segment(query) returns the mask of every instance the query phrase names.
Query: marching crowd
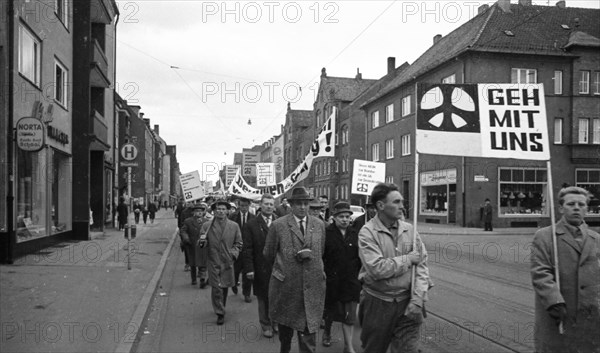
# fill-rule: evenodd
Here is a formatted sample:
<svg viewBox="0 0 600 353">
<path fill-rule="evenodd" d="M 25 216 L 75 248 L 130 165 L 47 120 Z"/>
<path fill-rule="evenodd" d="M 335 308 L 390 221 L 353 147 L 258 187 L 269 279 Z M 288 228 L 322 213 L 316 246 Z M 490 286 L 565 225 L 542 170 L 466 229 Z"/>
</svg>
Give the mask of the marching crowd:
<svg viewBox="0 0 600 353">
<path fill-rule="evenodd" d="M 432 286 L 427 263 L 427 251 L 417 231 L 404 220 L 403 198 L 396 185 L 380 183 L 374 188 L 365 214 L 353 220 L 350 204 L 338 201 L 330 211 L 326 195 L 315 201 L 303 187 L 294 188 L 288 198 L 283 197 L 276 208 L 273 195 L 263 194 L 257 208 L 252 201 L 241 197 L 230 200 L 207 197 L 194 203 L 179 202 L 175 209 L 181 241 L 181 248 L 185 255 L 185 270 L 190 272 L 191 284 L 200 288 L 210 287 L 212 304 L 218 326 L 224 324 L 229 287 L 236 295 L 240 286 L 245 302 L 251 303 L 253 293 L 258 303 L 258 319 L 265 337 L 279 336 L 280 352 L 290 352 L 295 330 L 300 352 L 316 352 L 316 331 L 324 329 L 321 345 L 331 346 L 331 329 L 333 322 L 341 322 L 344 341 L 343 352 L 355 352 L 352 342 L 353 326 L 360 323 L 363 352 L 417 352 L 421 326 L 426 315 L 425 304 Z M 600 321 L 600 235 L 587 228 L 583 219 L 590 197 L 583 188 L 569 187 L 559 193 L 559 208 L 563 216 L 557 224 L 561 282 L 559 287 L 555 278 L 549 227 L 539 230 L 534 237 L 532 259 L 532 279 L 536 296 L 536 352 L 600 352 L 600 340 L 597 334 Z M 559 334 L 559 325 L 565 328 L 564 334 Z"/>
</svg>

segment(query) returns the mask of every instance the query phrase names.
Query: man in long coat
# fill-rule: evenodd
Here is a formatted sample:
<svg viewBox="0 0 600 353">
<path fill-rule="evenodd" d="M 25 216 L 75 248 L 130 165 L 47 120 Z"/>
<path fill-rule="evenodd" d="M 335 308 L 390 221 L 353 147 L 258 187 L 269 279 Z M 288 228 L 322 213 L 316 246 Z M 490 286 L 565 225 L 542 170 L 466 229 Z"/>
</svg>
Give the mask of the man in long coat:
<svg viewBox="0 0 600 353">
<path fill-rule="evenodd" d="M 315 217 L 307 215 L 309 201 L 313 199 L 303 187 L 294 188 L 289 199 L 292 209 L 292 213 L 278 219 L 270 227 L 263 253 L 268 262 L 273 263 L 273 269 L 269 286 L 269 312 L 271 320 L 279 325 L 279 338 L 281 346 L 280 351 L 286 353 L 290 351 L 294 331 L 298 331 L 298 344 L 301 352 L 314 352 L 316 347 L 315 334 L 319 328 L 324 308 L 325 290 L 325 276 L 322 258 L 325 244 L 325 226 L 323 222 Z"/>
<path fill-rule="evenodd" d="M 190 207 L 193 213 L 193 215 L 184 220 L 183 224 L 180 229 L 180 234 L 187 262 L 189 266 L 191 275 L 191 285 L 197 285 L 197 270 L 200 277 L 200 288 L 204 288 L 206 285 L 206 249 L 197 247 L 198 241 L 200 238 L 202 224 L 207 221 L 204 217 L 207 207 L 206 203 L 200 203 Z"/>
<path fill-rule="evenodd" d="M 209 283 L 211 287 L 211 298 L 214 311 L 217 315 L 217 324 L 222 325 L 224 321 L 226 301 L 229 287 L 235 286 L 234 271 L 234 262 L 240 255 L 243 243 L 239 226 L 234 222 L 228 219 L 227 215 L 230 208 L 230 204 L 223 200 L 217 200 L 211 207 L 214 213 L 214 218 L 202 225 L 200 240 L 200 246 L 208 248 L 208 263 L 207 263 Z"/>
<path fill-rule="evenodd" d="M 235 265 L 235 271 L 234 276 L 236 285 L 231 289 L 236 295 L 238 291 L 237 285 L 240 275 L 242 275 L 242 293 L 246 302 L 251 303 L 251 296 L 252 281 L 242 274 L 248 272 L 244 270 L 244 263 L 241 257 L 236 260 Z M 239 201 L 239 210 L 235 213 L 229 216 L 229 219 L 237 223 L 241 231 L 245 224 L 255 218 L 255 215 L 249 212 L 250 200 L 242 198 Z"/>
<path fill-rule="evenodd" d="M 584 220 L 590 195 L 586 190 L 578 187 L 566 187 L 558 193 L 559 209 L 563 216 L 556 225 L 556 237 L 560 286 L 556 284 L 552 232 L 552 227 L 541 228 L 534 236 L 532 251 L 531 273 L 535 294 L 535 329 L 534 340 L 536 352 L 600 352 L 600 235 L 588 228 Z M 560 322 L 564 329 L 564 334 L 559 333 Z"/>
<path fill-rule="evenodd" d="M 257 297 L 258 301 L 258 307 L 259 321 L 265 337 L 269 338 L 273 336 L 273 326 L 269 317 L 269 300 L 268 296 L 269 284 L 272 268 L 272 263 L 267 262 L 263 255 L 266 238 L 271 224 L 277 217 L 273 214 L 274 210 L 274 199 L 272 195 L 268 194 L 263 194 L 260 206 L 261 214 L 248 221 L 242 230 L 243 238 L 243 247 L 242 251 L 244 264 L 245 276 L 253 282 L 254 293 Z"/>
</svg>

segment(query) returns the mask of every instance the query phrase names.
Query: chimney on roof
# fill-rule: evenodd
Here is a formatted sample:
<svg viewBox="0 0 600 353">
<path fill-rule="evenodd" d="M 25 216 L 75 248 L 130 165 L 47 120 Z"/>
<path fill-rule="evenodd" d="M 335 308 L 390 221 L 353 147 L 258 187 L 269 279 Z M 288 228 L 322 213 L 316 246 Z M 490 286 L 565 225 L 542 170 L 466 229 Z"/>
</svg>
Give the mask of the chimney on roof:
<svg viewBox="0 0 600 353">
<path fill-rule="evenodd" d="M 291 104 L 288 100 L 287 105 L 287 111 L 290 111 L 291 109 Z"/>
<path fill-rule="evenodd" d="M 327 76 L 326 69 L 327 68 L 322 68 L 321 73 L 321 77 L 325 77 Z"/>
<path fill-rule="evenodd" d="M 357 68 L 357 73 L 355 78 L 356 80 L 360 80 L 362 79 L 362 75 L 359 70 L 359 68 Z"/>
<path fill-rule="evenodd" d="M 434 36 L 433 39 L 433 44 L 435 44 L 441 40 L 442 36 L 441 34 L 438 34 Z"/>
<path fill-rule="evenodd" d="M 154 131 L 158 136 L 159 134 L 159 126 L 160 125 L 156 124 L 154 126 Z"/>
<path fill-rule="evenodd" d="M 498 7 L 505 13 L 509 13 L 511 12 L 510 7 L 510 0 L 498 0 L 497 3 Z"/>
<path fill-rule="evenodd" d="M 150 119 L 144 118 L 143 120 L 145 124 L 149 127 L 150 127 Z"/>
<path fill-rule="evenodd" d="M 562 1 L 558 1 L 556 4 L 557 7 L 560 8 L 566 8 L 566 1 L 564 0 L 560 0 Z"/>
<path fill-rule="evenodd" d="M 141 119 L 143 119 L 144 115 L 144 113 L 143 112 L 139 112 L 139 109 L 138 111 L 139 113 L 138 114 Z"/>
<path fill-rule="evenodd" d="M 488 10 L 489 9 L 489 5 L 488 4 L 484 4 L 478 7 L 478 14 L 480 14 Z"/>
<path fill-rule="evenodd" d="M 532 0 L 519 0 L 519 5 L 526 6 L 531 6 L 532 4 Z"/>
<path fill-rule="evenodd" d="M 392 73 L 395 69 L 395 57 L 388 57 L 387 60 L 387 74 L 388 74 Z"/>
</svg>

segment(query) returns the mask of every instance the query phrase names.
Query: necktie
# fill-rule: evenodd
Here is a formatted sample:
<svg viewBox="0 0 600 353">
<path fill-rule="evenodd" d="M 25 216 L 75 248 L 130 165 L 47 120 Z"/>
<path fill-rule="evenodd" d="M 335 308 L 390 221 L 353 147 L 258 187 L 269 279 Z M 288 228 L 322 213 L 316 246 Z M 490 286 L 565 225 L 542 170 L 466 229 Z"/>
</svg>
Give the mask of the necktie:
<svg viewBox="0 0 600 353">
<path fill-rule="evenodd" d="M 300 220 L 299 224 L 302 235 L 306 234 L 305 233 L 303 224 L 303 220 Z"/>
<path fill-rule="evenodd" d="M 244 212 L 242 215 L 242 220 L 241 224 L 242 222 L 242 228 L 245 224 L 246 220 L 246 215 Z"/>
<path fill-rule="evenodd" d="M 267 217 L 266 220 L 267 227 L 270 227 L 271 222 L 271 218 L 269 217 Z"/>
</svg>

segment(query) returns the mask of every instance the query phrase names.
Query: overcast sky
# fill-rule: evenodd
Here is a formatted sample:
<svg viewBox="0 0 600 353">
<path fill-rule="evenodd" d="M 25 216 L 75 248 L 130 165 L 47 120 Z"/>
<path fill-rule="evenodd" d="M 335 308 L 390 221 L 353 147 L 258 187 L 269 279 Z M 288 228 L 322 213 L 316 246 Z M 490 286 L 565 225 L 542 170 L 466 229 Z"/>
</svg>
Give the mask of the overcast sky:
<svg viewBox="0 0 600 353">
<path fill-rule="evenodd" d="M 233 1 L 117 0 L 121 16 L 117 28 L 117 92 L 132 105 L 139 105 L 153 126 L 160 125 L 160 135 L 168 144 L 177 146 L 177 156 L 182 173 L 199 170 L 203 179 L 216 180 L 217 165 L 232 164 L 234 153 L 263 142 L 280 133 L 280 126 L 285 123 L 286 101 L 292 101 L 292 109 L 312 110 L 322 67 L 326 67 L 328 76 L 354 77 L 358 67 L 364 78 L 377 79 L 386 73 L 388 56 L 396 57 L 396 67 L 405 62 L 411 63 L 431 45 L 436 34 L 447 34 L 476 15 L 478 5 L 494 3 L 487 1 L 255 1 Z M 567 6 L 593 8 L 600 7 L 598 0 L 567 1 Z M 532 2 L 539 5 L 556 4 L 545 0 Z"/>
</svg>

